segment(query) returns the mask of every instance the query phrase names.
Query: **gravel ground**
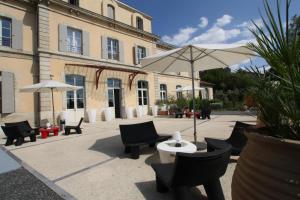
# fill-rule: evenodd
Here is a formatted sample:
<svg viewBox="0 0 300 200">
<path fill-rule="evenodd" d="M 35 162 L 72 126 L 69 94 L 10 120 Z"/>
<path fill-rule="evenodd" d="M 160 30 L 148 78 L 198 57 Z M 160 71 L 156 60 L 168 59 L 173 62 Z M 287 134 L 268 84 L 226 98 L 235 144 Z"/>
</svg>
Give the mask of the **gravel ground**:
<svg viewBox="0 0 300 200">
<path fill-rule="evenodd" d="M 62 198 L 49 188 L 42 182 L 30 173 L 24 168 L 21 168 L 16 170 L 1 174 L 0 175 L 0 199 L 3 200 L 58 200 L 62 200 Z"/>
</svg>

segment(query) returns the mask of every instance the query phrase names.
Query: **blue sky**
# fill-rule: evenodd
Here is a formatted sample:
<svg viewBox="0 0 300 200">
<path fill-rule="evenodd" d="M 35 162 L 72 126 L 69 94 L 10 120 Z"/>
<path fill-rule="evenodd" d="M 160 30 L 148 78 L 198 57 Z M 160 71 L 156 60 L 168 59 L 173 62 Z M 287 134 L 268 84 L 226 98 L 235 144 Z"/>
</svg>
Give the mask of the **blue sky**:
<svg viewBox="0 0 300 200">
<path fill-rule="evenodd" d="M 252 36 L 247 29 L 252 26 L 250 20 L 254 20 L 258 24 L 262 24 L 259 14 L 259 10 L 263 11 L 263 0 L 180 0 L 123 0 L 121 1 L 148 14 L 153 17 L 152 23 L 153 33 L 161 36 L 163 41 L 176 45 L 181 46 L 185 44 L 196 43 L 229 43 L 241 41 L 247 41 L 252 39 Z M 300 15 L 300 0 L 293 0 L 290 11 L 290 16 L 296 14 Z M 275 0 L 269 0 L 275 10 Z M 282 8 L 284 9 L 284 1 L 282 0 Z"/>
</svg>

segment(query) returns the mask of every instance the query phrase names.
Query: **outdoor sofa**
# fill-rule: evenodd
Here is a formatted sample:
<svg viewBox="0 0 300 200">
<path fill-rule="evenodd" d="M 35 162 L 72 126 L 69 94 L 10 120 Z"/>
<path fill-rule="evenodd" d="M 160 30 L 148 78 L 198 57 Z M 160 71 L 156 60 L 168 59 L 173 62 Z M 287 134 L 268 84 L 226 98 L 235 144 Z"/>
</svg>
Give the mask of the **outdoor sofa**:
<svg viewBox="0 0 300 200">
<path fill-rule="evenodd" d="M 24 129 L 24 127 L 17 125 L 14 125 L 10 126 L 1 126 L 2 129 L 7 138 L 7 140 L 5 146 L 8 146 L 13 144 L 15 139 L 16 141 L 15 145 L 18 146 L 22 145 L 25 141 L 25 138 L 28 137 L 29 137 L 31 142 L 35 142 L 36 140 L 36 133 L 31 131 L 29 132 Z"/>
<path fill-rule="evenodd" d="M 219 149 L 215 151 L 203 153 L 201 152 L 191 154 L 187 153 L 176 153 L 175 163 L 162 164 L 160 163 L 156 164 L 152 164 L 152 168 L 153 168 L 156 174 L 156 187 L 158 192 L 163 193 L 168 192 L 171 188 L 174 192 L 175 200 L 190 199 L 187 197 L 191 188 L 199 185 L 203 185 L 205 189 L 208 199 L 215 200 L 225 200 L 222 188 L 220 182 L 219 178 L 225 174 L 230 158 L 230 154 L 231 146 L 227 145 L 224 149 Z"/>
<path fill-rule="evenodd" d="M 123 143 L 125 147 L 125 153 L 131 153 L 131 158 L 134 159 L 138 159 L 140 154 L 140 146 L 145 145 L 149 145 L 150 147 L 154 147 L 157 142 L 161 142 L 169 139 L 171 136 L 159 136 L 155 128 L 153 121 L 148 121 L 150 122 L 138 123 L 139 124 L 122 125 L 118 126 L 120 127 L 121 138 Z"/>
<path fill-rule="evenodd" d="M 21 131 L 29 133 L 36 133 L 34 134 L 38 135 L 40 134 L 39 129 L 40 128 L 32 127 L 31 126 L 27 120 L 24 121 L 16 122 L 5 123 L 5 126 L 19 126 L 21 130 Z"/>
<path fill-rule="evenodd" d="M 231 151 L 231 155 L 237 156 L 240 154 L 247 142 L 247 138 L 244 133 L 246 129 L 255 126 L 249 124 L 237 121 L 235 124 L 235 125 L 230 137 L 229 138 L 225 140 L 210 138 L 205 138 L 205 140 L 207 143 L 207 147 L 208 151 L 213 151 L 217 149 L 221 149 L 228 145 L 229 143 L 232 147 Z"/>
<path fill-rule="evenodd" d="M 81 127 L 80 127 L 82 123 L 84 118 L 82 117 L 79 122 L 77 126 L 66 126 L 65 129 L 65 135 L 69 135 L 71 132 L 71 130 L 76 130 L 74 131 L 78 134 L 81 134 L 82 132 Z"/>
</svg>

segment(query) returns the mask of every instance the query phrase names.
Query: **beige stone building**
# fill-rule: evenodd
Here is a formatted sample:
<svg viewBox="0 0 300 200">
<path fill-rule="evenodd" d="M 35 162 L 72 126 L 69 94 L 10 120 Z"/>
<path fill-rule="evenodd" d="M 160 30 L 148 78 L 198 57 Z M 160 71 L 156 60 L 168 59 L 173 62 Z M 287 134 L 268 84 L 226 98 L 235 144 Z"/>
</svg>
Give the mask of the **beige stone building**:
<svg viewBox="0 0 300 200">
<path fill-rule="evenodd" d="M 19 91 L 21 87 L 43 81 L 52 79 L 83 87 L 84 88 L 74 92 L 55 93 L 55 109 L 57 118 L 62 111 L 67 112 L 67 121 L 72 122 L 78 121 L 90 109 L 96 109 L 98 121 L 102 119 L 104 109 L 111 107 L 113 111 L 113 116 L 117 118 L 125 118 L 125 107 L 142 107 L 144 114 L 149 114 L 151 108 L 158 99 L 164 99 L 171 95 L 176 96 L 175 89 L 181 86 L 191 85 L 191 78 L 184 72 L 177 74 L 160 74 L 142 71 L 139 60 L 145 56 L 172 49 L 172 45 L 162 43 L 157 35 L 152 33 L 151 16 L 141 12 L 119 1 L 111 0 L 0 0 L 0 65 L 1 77 L 0 81 L 1 121 L 28 120 L 37 124 L 44 119 L 51 118 L 51 95 L 46 93 L 37 94 L 23 93 Z M 196 79 L 196 84 L 200 85 L 200 80 Z"/>
</svg>

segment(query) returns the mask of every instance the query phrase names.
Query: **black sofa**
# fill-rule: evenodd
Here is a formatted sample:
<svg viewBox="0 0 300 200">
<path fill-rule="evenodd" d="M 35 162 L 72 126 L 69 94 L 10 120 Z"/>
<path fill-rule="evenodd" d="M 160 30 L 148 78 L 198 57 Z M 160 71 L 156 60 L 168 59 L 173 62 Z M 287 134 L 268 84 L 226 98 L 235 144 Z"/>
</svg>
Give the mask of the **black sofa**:
<svg viewBox="0 0 300 200">
<path fill-rule="evenodd" d="M 212 152 L 188 154 L 188 153 L 176 153 L 175 163 L 161 164 L 152 164 L 152 168 L 153 168 L 156 174 L 156 187 L 158 192 L 162 193 L 167 192 L 171 189 L 174 191 L 175 200 L 189 199 L 188 197 L 189 189 L 199 185 L 203 185 L 205 189 L 207 196 L 209 200 L 225 200 L 219 178 L 225 174 L 230 158 L 230 154 L 231 146 L 227 145 L 224 149 L 217 150 Z"/>
<path fill-rule="evenodd" d="M 223 148 L 229 144 L 232 146 L 231 153 L 231 155 L 237 156 L 239 155 L 246 144 L 247 142 L 247 138 L 244 133 L 247 128 L 255 127 L 252 125 L 245 123 L 237 121 L 235 124 L 235 125 L 230 137 L 229 138 L 225 140 L 210 138 L 205 138 L 205 140 L 207 143 L 207 147 L 208 151 L 213 151 L 217 149 L 221 149 Z"/>
<path fill-rule="evenodd" d="M 2 129 L 7 138 L 7 140 L 5 146 L 8 146 L 13 144 L 15 139 L 16 141 L 15 145 L 18 146 L 22 145 L 25 141 L 25 138 L 28 137 L 29 137 L 31 142 L 35 142 L 36 140 L 36 133 L 34 132 L 29 132 L 25 130 L 23 126 L 15 125 L 11 126 L 1 126 Z"/>
<path fill-rule="evenodd" d="M 120 127 L 121 138 L 123 143 L 125 147 L 125 153 L 131 153 L 131 158 L 133 159 L 137 159 L 139 158 L 140 150 L 140 146 L 148 144 L 150 147 L 154 147 L 157 142 L 161 142 L 169 139 L 172 136 L 162 136 L 158 135 L 154 125 L 153 121 L 148 122 L 141 123 L 137 124 L 123 125 L 118 126 Z"/>
</svg>

